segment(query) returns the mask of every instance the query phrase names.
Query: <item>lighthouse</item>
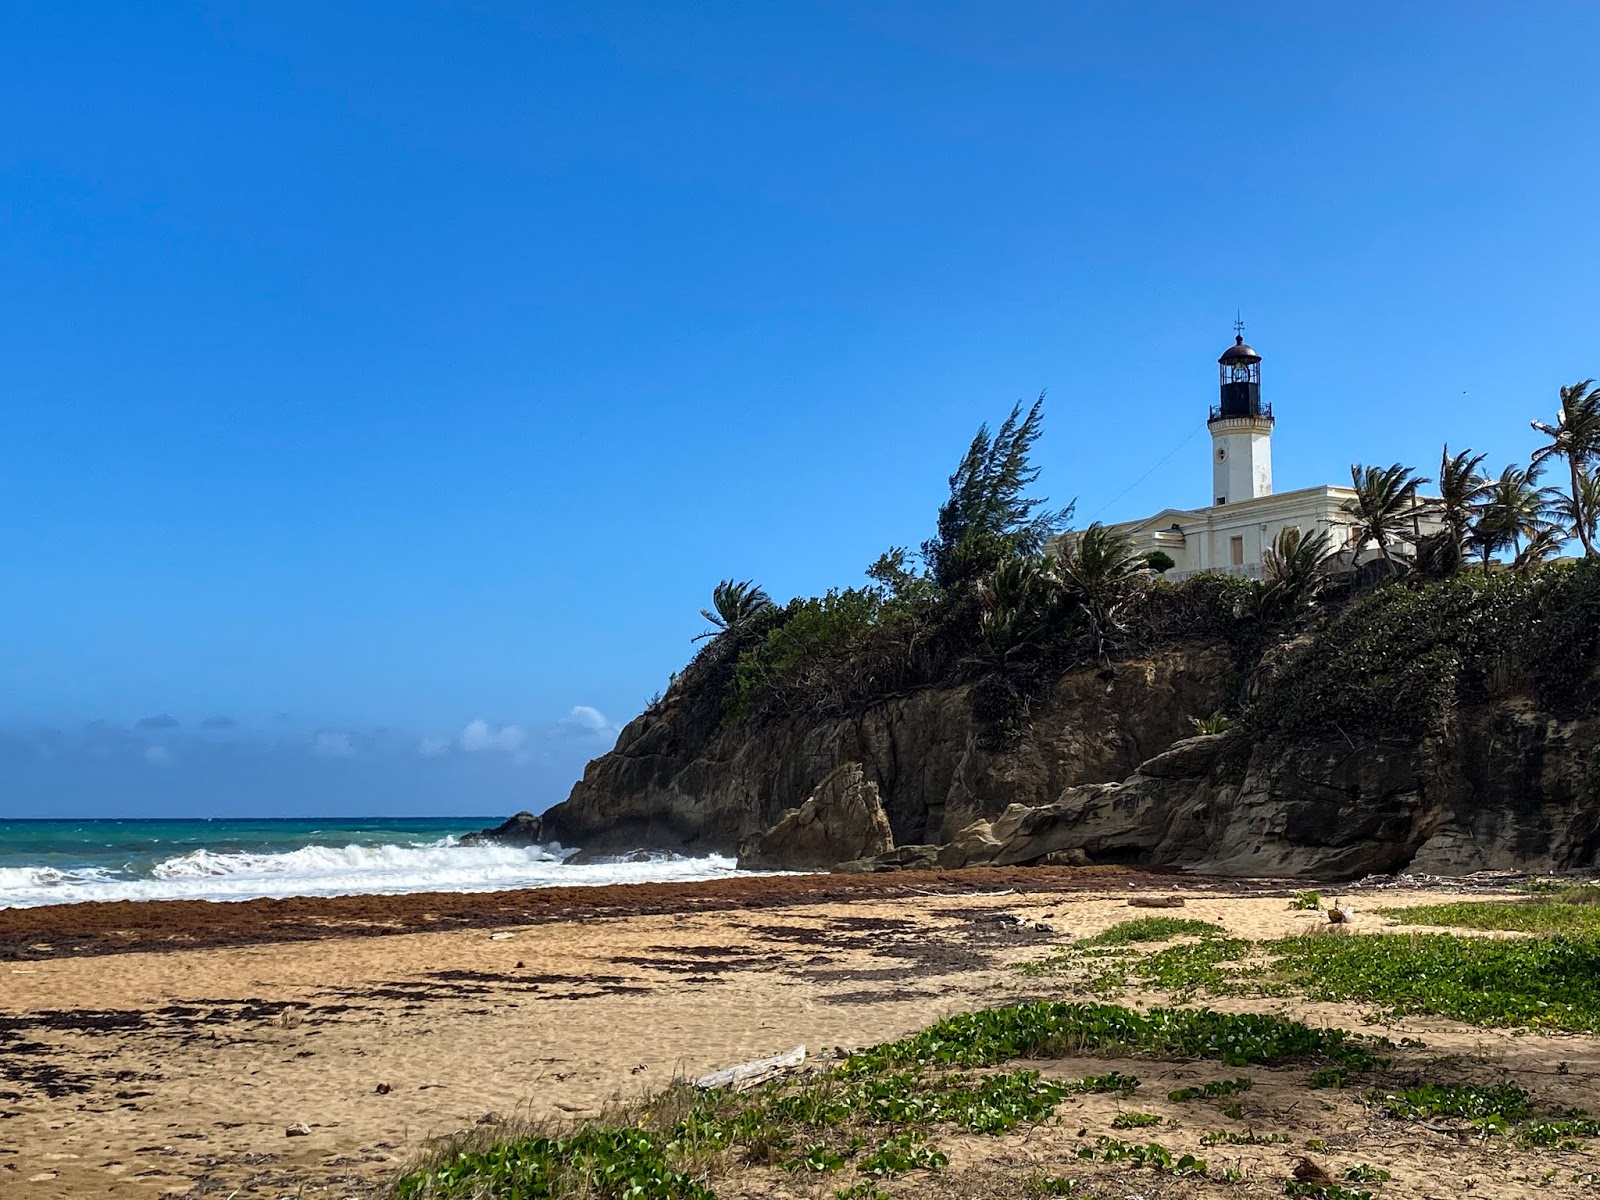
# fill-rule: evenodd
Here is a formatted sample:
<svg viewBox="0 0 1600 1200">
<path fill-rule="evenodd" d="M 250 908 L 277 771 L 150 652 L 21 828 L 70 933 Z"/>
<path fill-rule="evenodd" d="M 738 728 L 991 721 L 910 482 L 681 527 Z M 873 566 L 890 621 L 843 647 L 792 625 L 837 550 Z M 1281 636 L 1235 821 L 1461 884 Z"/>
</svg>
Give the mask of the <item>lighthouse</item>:
<svg viewBox="0 0 1600 1200">
<path fill-rule="evenodd" d="M 1219 403 L 1211 408 L 1208 424 L 1212 440 L 1213 504 L 1221 506 L 1272 495 L 1271 438 L 1274 422 L 1270 404 L 1263 404 L 1260 394 L 1260 355 L 1242 338 L 1242 324 L 1236 324 L 1236 341 L 1219 358 Z"/>
</svg>

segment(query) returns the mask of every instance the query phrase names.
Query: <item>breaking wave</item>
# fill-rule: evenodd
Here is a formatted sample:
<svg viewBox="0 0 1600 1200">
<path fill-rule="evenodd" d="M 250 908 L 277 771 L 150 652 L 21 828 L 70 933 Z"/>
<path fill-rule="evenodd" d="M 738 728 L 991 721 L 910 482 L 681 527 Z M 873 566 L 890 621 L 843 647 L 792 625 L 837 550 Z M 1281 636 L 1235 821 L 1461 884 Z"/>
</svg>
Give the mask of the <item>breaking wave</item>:
<svg viewBox="0 0 1600 1200">
<path fill-rule="evenodd" d="M 529 847 L 463 846 L 448 838 L 431 844 L 310 845 L 282 852 L 219 852 L 201 848 L 153 862 L 147 869 L 0 867 L 0 908 L 94 901 L 185 899 L 240 900 L 270 897 L 494 891 L 514 888 L 702 880 L 738 874 L 733 858 L 716 855 L 694 858 L 665 853 L 620 856 L 574 864 L 563 862 L 572 853 L 555 844 Z"/>
</svg>

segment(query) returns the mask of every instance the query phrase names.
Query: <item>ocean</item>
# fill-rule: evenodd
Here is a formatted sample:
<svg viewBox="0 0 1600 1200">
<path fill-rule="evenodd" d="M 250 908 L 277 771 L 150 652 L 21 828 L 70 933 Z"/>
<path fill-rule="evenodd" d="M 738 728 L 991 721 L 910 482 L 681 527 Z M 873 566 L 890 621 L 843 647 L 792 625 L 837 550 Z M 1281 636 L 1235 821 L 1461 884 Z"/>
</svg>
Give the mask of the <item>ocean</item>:
<svg viewBox="0 0 1600 1200">
<path fill-rule="evenodd" d="M 717 855 L 692 858 L 660 852 L 642 863 L 619 858 L 565 866 L 561 847 L 460 846 L 460 835 L 500 823 L 497 817 L 476 818 L 184 820 L 0 820 L 0 909 L 92 901 L 191 899 L 226 901 L 268 897 L 491 891 L 513 888 L 708 879 L 738 875 L 733 858 Z"/>
</svg>

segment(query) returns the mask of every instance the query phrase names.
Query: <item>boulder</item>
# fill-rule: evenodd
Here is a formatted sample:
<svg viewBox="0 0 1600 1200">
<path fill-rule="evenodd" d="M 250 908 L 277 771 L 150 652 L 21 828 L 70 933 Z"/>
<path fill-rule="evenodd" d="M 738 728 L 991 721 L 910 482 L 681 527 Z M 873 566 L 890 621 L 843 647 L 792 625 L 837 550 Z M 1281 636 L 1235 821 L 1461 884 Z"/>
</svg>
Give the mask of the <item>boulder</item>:
<svg viewBox="0 0 1600 1200">
<path fill-rule="evenodd" d="M 459 844 L 463 846 L 478 846 L 496 844 L 516 846 L 532 846 L 545 842 L 542 818 L 528 811 L 521 811 L 498 826 L 467 834 L 460 839 Z"/>
<path fill-rule="evenodd" d="M 936 869 L 939 865 L 939 855 L 942 848 L 936 845 L 921 844 L 900 846 L 879 855 L 852 860 L 835 865 L 832 869 L 832 873 L 877 873 L 902 870 L 921 870 Z"/>
<path fill-rule="evenodd" d="M 944 869 L 957 869 L 990 863 L 1000 851 L 1001 843 L 994 834 L 992 824 L 987 821 L 976 821 L 964 827 L 955 834 L 951 841 L 940 849 L 937 865 Z"/>
<path fill-rule="evenodd" d="M 766 870 L 826 869 L 843 862 L 874 857 L 894 849 L 893 835 L 875 783 L 868 781 L 860 762 L 848 762 L 829 773 L 803 804 L 784 813 L 767 832 L 748 838 L 740 848 L 738 864 L 741 869 Z"/>
</svg>

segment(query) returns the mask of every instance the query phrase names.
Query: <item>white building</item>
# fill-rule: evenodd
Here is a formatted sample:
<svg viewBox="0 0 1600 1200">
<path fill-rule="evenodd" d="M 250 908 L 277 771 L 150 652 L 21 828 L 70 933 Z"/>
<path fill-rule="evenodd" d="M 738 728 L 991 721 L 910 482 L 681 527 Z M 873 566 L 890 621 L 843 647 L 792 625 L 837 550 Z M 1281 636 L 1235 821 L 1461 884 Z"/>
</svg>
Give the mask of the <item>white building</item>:
<svg viewBox="0 0 1600 1200">
<path fill-rule="evenodd" d="M 1345 551 L 1353 544 L 1356 521 L 1343 507 L 1355 494 L 1349 486 L 1325 485 L 1274 493 L 1270 444 L 1275 422 L 1271 405 L 1262 403 L 1260 392 L 1261 357 L 1240 335 L 1219 359 L 1220 402 L 1210 409 L 1212 503 L 1200 508 L 1167 508 L 1148 518 L 1111 525 L 1112 530 L 1129 538 L 1140 555 L 1162 550 L 1175 563 L 1165 577 L 1178 580 L 1204 570 L 1259 578 L 1265 552 L 1284 529 L 1295 526 L 1304 534 L 1326 530 L 1334 550 Z M 1437 522 L 1419 514 L 1416 533 L 1422 536 L 1439 528 Z M 1365 561 L 1377 553 L 1369 546 L 1361 558 Z"/>
</svg>

